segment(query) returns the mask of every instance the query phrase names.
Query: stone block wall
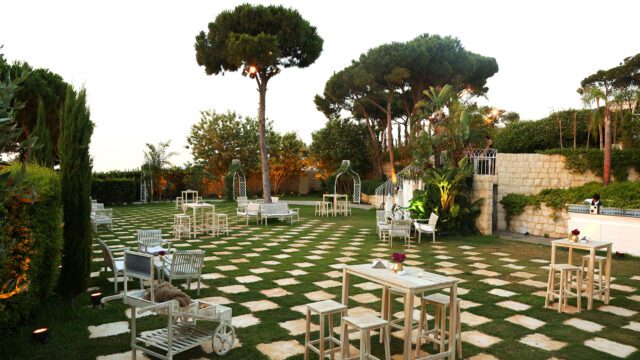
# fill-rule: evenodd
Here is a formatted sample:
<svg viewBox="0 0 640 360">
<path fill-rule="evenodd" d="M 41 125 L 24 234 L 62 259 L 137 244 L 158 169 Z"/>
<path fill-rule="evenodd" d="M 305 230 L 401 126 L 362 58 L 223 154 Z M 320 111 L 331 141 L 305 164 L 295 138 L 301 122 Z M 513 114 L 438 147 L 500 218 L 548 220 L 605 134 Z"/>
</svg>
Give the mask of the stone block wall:
<svg viewBox="0 0 640 360">
<path fill-rule="evenodd" d="M 493 185 L 497 183 L 497 175 L 484 175 L 480 176 L 474 176 L 472 198 L 472 202 L 480 198 L 484 199 L 481 208 L 481 212 L 479 216 L 476 220 L 476 226 L 481 233 L 486 235 L 492 233 L 493 221 L 492 222 L 493 200 Z"/>
<path fill-rule="evenodd" d="M 532 235 L 541 236 L 547 236 L 551 238 L 559 238 L 566 237 L 568 232 L 568 214 L 566 210 L 558 210 L 548 207 L 542 203 L 539 210 L 532 206 L 527 206 L 522 214 L 512 217 L 509 225 L 508 230 L 523 233 L 527 232 Z"/>
<path fill-rule="evenodd" d="M 579 173 L 568 170 L 565 166 L 565 157 L 561 155 L 533 154 L 516 154 L 498 153 L 496 161 L 496 175 L 474 175 L 473 198 L 485 198 L 481 214 L 477 221 L 478 229 L 484 234 L 491 234 L 493 225 L 493 185 L 497 184 L 497 230 L 507 230 L 504 208 L 498 203 L 508 193 L 535 194 L 547 188 L 566 188 L 580 186 L 588 182 L 603 181 L 600 177 L 591 172 Z M 524 214 L 513 218 L 508 230 L 520 232 L 527 231 L 531 234 L 543 236 L 546 234 L 551 237 L 564 237 L 567 230 L 567 216 L 566 211 L 554 214 L 555 210 L 548 208 L 543 205 L 541 209 L 527 208 Z M 640 175 L 631 168 L 628 180 L 635 181 L 640 179 Z M 586 199 L 593 194 L 585 194 Z"/>
</svg>

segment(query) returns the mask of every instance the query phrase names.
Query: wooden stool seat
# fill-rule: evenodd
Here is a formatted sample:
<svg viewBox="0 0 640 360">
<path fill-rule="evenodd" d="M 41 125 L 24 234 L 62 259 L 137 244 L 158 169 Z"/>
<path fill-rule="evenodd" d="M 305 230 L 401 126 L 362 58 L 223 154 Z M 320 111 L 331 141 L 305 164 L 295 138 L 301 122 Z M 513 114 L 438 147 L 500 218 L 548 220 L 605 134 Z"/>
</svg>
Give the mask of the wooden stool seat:
<svg viewBox="0 0 640 360">
<path fill-rule="evenodd" d="M 344 317 L 343 320 L 353 327 L 357 328 L 359 330 L 366 330 L 377 329 L 387 325 L 389 321 L 387 321 L 375 316 L 367 315 L 369 316 L 362 316 L 358 317 L 348 316 Z"/>
<path fill-rule="evenodd" d="M 318 354 L 320 359 L 324 359 L 327 354 L 334 360 L 334 354 L 341 351 L 342 342 L 335 337 L 333 321 L 334 315 L 338 314 L 343 320 L 347 312 L 347 306 L 333 300 L 326 300 L 307 304 L 306 319 L 305 346 L 304 359 L 307 360 L 309 357 L 309 349 Z M 310 340 L 311 326 L 311 316 L 315 314 L 319 316 L 319 337 L 315 340 Z M 325 337 L 325 317 L 328 320 L 329 334 Z M 325 346 L 328 341 L 328 350 Z"/>
<path fill-rule="evenodd" d="M 181 239 L 183 234 L 186 234 L 186 238 L 190 238 L 192 233 L 191 222 L 191 216 L 184 214 L 174 214 L 173 232 L 174 238 Z"/>
<path fill-rule="evenodd" d="M 214 213 L 215 219 L 216 219 L 215 224 L 215 230 L 216 236 L 224 232 L 227 236 L 229 233 L 228 216 L 224 213 Z"/>
<path fill-rule="evenodd" d="M 341 303 L 337 302 L 333 300 L 318 301 L 320 302 L 311 303 L 306 305 L 308 309 L 309 309 L 313 312 L 321 315 L 343 311 L 347 310 L 347 306 Z"/>
<path fill-rule="evenodd" d="M 570 264 L 554 264 L 549 266 L 549 273 L 548 282 L 545 300 L 545 307 L 549 307 L 549 301 L 553 302 L 556 297 L 558 298 L 558 312 L 561 313 L 566 305 L 567 307 L 568 298 L 577 298 L 577 311 L 581 312 L 581 300 L 583 288 L 583 268 L 581 267 Z M 556 276 L 559 272 L 559 279 L 560 277 L 558 284 L 556 284 Z M 575 293 L 570 289 L 575 288 Z M 575 277 L 575 285 L 573 282 Z"/>
<path fill-rule="evenodd" d="M 450 304 L 450 296 L 439 293 L 436 293 L 421 297 L 421 302 L 420 319 L 417 334 L 415 356 L 419 357 L 421 342 L 424 339 L 426 343 L 432 342 L 434 345 L 434 349 L 437 349 L 439 343 L 441 353 L 445 351 L 445 346 L 451 341 L 451 335 L 447 328 L 447 310 Z M 449 310 L 449 320 L 454 310 L 457 320 L 453 340 L 455 344 L 457 352 L 457 356 L 462 360 L 462 343 L 461 332 L 460 309 L 460 300 L 457 298 L 455 309 Z M 434 328 L 429 331 L 427 319 L 427 305 L 431 305 L 435 306 Z M 433 333 L 433 338 L 429 336 Z"/>
<path fill-rule="evenodd" d="M 322 201 L 316 201 L 315 204 L 315 210 L 314 214 L 317 216 L 322 216 L 322 205 L 323 205 Z"/>
<path fill-rule="evenodd" d="M 383 341 L 385 352 L 385 360 L 390 360 L 390 326 L 388 321 L 374 316 L 367 315 L 358 317 L 350 316 L 344 316 L 342 324 L 342 359 L 345 360 L 357 359 L 364 360 L 368 359 L 381 360 L 371 354 L 371 330 L 380 329 L 380 332 L 385 334 Z M 359 356 L 349 357 L 349 326 L 360 333 L 360 352 Z"/>
<path fill-rule="evenodd" d="M 594 269 L 597 264 L 597 275 L 598 277 L 596 282 L 595 275 L 595 268 L 594 271 L 594 282 L 597 283 L 599 300 L 603 301 L 603 292 L 605 295 L 605 297 L 607 304 L 609 299 L 609 284 L 606 283 L 605 275 L 603 269 L 607 259 L 605 256 L 601 256 L 595 255 L 595 260 Z M 583 285 L 588 287 L 588 281 L 587 277 L 590 258 L 590 255 L 584 255 L 581 260 L 581 267 L 583 272 L 586 276 L 583 280 Z"/>
</svg>

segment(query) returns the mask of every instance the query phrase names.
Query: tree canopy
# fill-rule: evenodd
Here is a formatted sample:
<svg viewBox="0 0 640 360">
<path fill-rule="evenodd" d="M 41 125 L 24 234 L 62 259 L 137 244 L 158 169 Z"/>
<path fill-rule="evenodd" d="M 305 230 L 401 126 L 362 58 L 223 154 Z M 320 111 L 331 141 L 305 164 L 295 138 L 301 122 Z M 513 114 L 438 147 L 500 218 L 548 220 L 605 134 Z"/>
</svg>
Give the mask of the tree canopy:
<svg viewBox="0 0 640 360">
<path fill-rule="evenodd" d="M 195 50 L 197 64 L 204 66 L 207 75 L 216 75 L 241 70 L 243 75 L 256 80 L 259 93 L 258 124 L 264 202 L 271 203 L 271 192 L 266 135 L 266 93 L 268 80 L 278 74 L 282 68 L 295 67 L 305 68 L 315 62 L 322 50 L 323 40 L 317 33 L 316 28 L 310 25 L 296 10 L 279 6 L 270 6 L 243 4 L 231 10 L 220 13 L 214 22 L 209 23 L 207 34 L 203 31 L 196 36 Z"/>
</svg>

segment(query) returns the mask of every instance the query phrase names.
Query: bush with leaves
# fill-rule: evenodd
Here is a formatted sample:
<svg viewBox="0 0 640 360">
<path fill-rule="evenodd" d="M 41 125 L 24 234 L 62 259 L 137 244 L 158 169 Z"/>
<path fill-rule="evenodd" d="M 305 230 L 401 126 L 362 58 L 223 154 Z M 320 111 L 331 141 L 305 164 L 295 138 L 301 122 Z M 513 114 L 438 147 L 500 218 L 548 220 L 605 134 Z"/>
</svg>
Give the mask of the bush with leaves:
<svg viewBox="0 0 640 360">
<path fill-rule="evenodd" d="M 409 210 L 415 219 L 427 219 L 433 211 L 439 216 L 437 226 L 438 231 L 444 233 L 470 234 L 478 232 L 474 221 L 480 214 L 480 209 L 483 199 L 471 201 L 471 197 L 473 166 L 466 157 L 458 162 L 457 167 L 448 164 L 437 168 L 428 169 L 426 175 L 423 180 L 425 184 L 425 190 L 416 190 L 409 206 Z"/>
<path fill-rule="evenodd" d="M 570 170 L 581 173 L 590 171 L 601 177 L 603 176 L 603 171 L 604 151 L 596 149 L 553 149 L 542 152 L 546 154 L 559 154 L 564 156 L 566 160 L 565 167 Z M 611 174 L 619 181 L 623 181 L 627 180 L 630 168 L 640 172 L 640 149 L 627 149 L 625 150 L 613 150 L 611 154 Z"/>
<path fill-rule="evenodd" d="M 61 187 L 59 177 L 52 169 L 31 165 L 25 168 L 23 184 L 29 192 L 15 192 L 7 198 L 2 216 L 4 221 L 0 230 L 0 279 L 15 278 L 16 282 L 11 282 L 7 288 L 3 288 L 3 296 L 0 296 L 0 328 L 14 327 L 17 322 L 30 316 L 53 291 L 57 282 L 61 257 L 62 239 Z M 16 177 L 23 171 L 21 164 L 17 163 L 1 171 Z M 8 288 L 24 290 L 11 296 L 6 296 Z M 8 284 L 3 280 L 3 287 Z"/>
</svg>

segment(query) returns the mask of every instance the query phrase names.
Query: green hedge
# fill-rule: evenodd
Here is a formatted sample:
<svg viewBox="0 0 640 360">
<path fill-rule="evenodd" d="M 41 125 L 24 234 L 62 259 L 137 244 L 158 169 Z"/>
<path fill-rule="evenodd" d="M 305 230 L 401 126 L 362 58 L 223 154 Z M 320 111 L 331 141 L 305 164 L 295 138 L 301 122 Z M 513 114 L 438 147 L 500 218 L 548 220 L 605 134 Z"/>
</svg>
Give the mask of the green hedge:
<svg viewBox="0 0 640 360">
<path fill-rule="evenodd" d="M 552 208 L 560 210 L 565 208 L 567 204 L 581 204 L 585 199 L 589 198 L 596 193 L 600 195 L 604 206 L 631 209 L 640 209 L 640 182 L 634 182 L 624 181 L 622 182 L 613 182 L 609 186 L 605 186 L 601 183 L 593 182 L 577 187 L 565 189 L 546 189 L 535 195 L 527 195 L 511 193 L 502 198 L 500 202 L 505 209 L 507 223 L 513 215 L 515 216 L 522 214 L 526 206 L 533 206 L 537 208 L 543 203 Z"/>
<path fill-rule="evenodd" d="M 563 142 L 563 147 L 567 148 L 573 146 L 573 133 L 572 128 L 574 112 L 576 115 L 576 134 L 577 146 L 586 146 L 587 141 L 587 125 L 591 114 L 591 110 L 567 110 L 550 114 L 548 117 L 534 121 L 520 121 L 511 123 L 504 128 L 499 130 L 495 135 L 493 145 L 499 152 L 508 153 L 532 153 L 543 150 L 560 148 L 559 131 L 557 120 L 559 118 L 562 124 Z M 590 143 L 595 145 L 595 136 L 591 133 Z"/>
<path fill-rule="evenodd" d="M 53 170 L 33 165 L 27 167 L 24 185 L 31 190 L 31 196 L 27 191 L 8 196 L 1 230 L 0 245 L 0 278 L 3 285 L 20 274 L 26 274 L 28 289 L 0 302 L 0 328 L 6 329 L 17 325 L 20 320 L 28 318 L 54 290 L 58 278 L 62 244 L 62 225 L 61 186 L 59 177 Z M 18 172 L 19 165 L 14 165 L 2 171 Z"/>
<path fill-rule="evenodd" d="M 132 203 L 139 200 L 139 184 L 136 179 L 128 178 L 111 178 L 107 179 L 93 179 L 92 184 L 91 196 L 99 202 L 108 205 L 115 204 Z"/>
<path fill-rule="evenodd" d="M 369 195 L 374 195 L 375 193 L 376 188 L 383 184 L 385 182 L 378 180 L 362 180 L 361 183 L 361 193 L 363 193 Z"/>
<path fill-rule="evenodd" d="M 554 149 L 544 151 L 545 154 L 562 154 L 566 159 L 565 165 L 567 169 L 578 172 L 583 173 L 587 171 L 591 171 L 599 176 L 603 175 L 604 152 L 598 149 L 578 149 L 574 150 L 570 149 Z M 625 181 L 628 177 L 630 168 L 640 172 L 640 149 L 629 149 L 627 150 L 613 150 L 611 156 L 611 172 L 615 179 L 621 181 Z"/>
</svg>

